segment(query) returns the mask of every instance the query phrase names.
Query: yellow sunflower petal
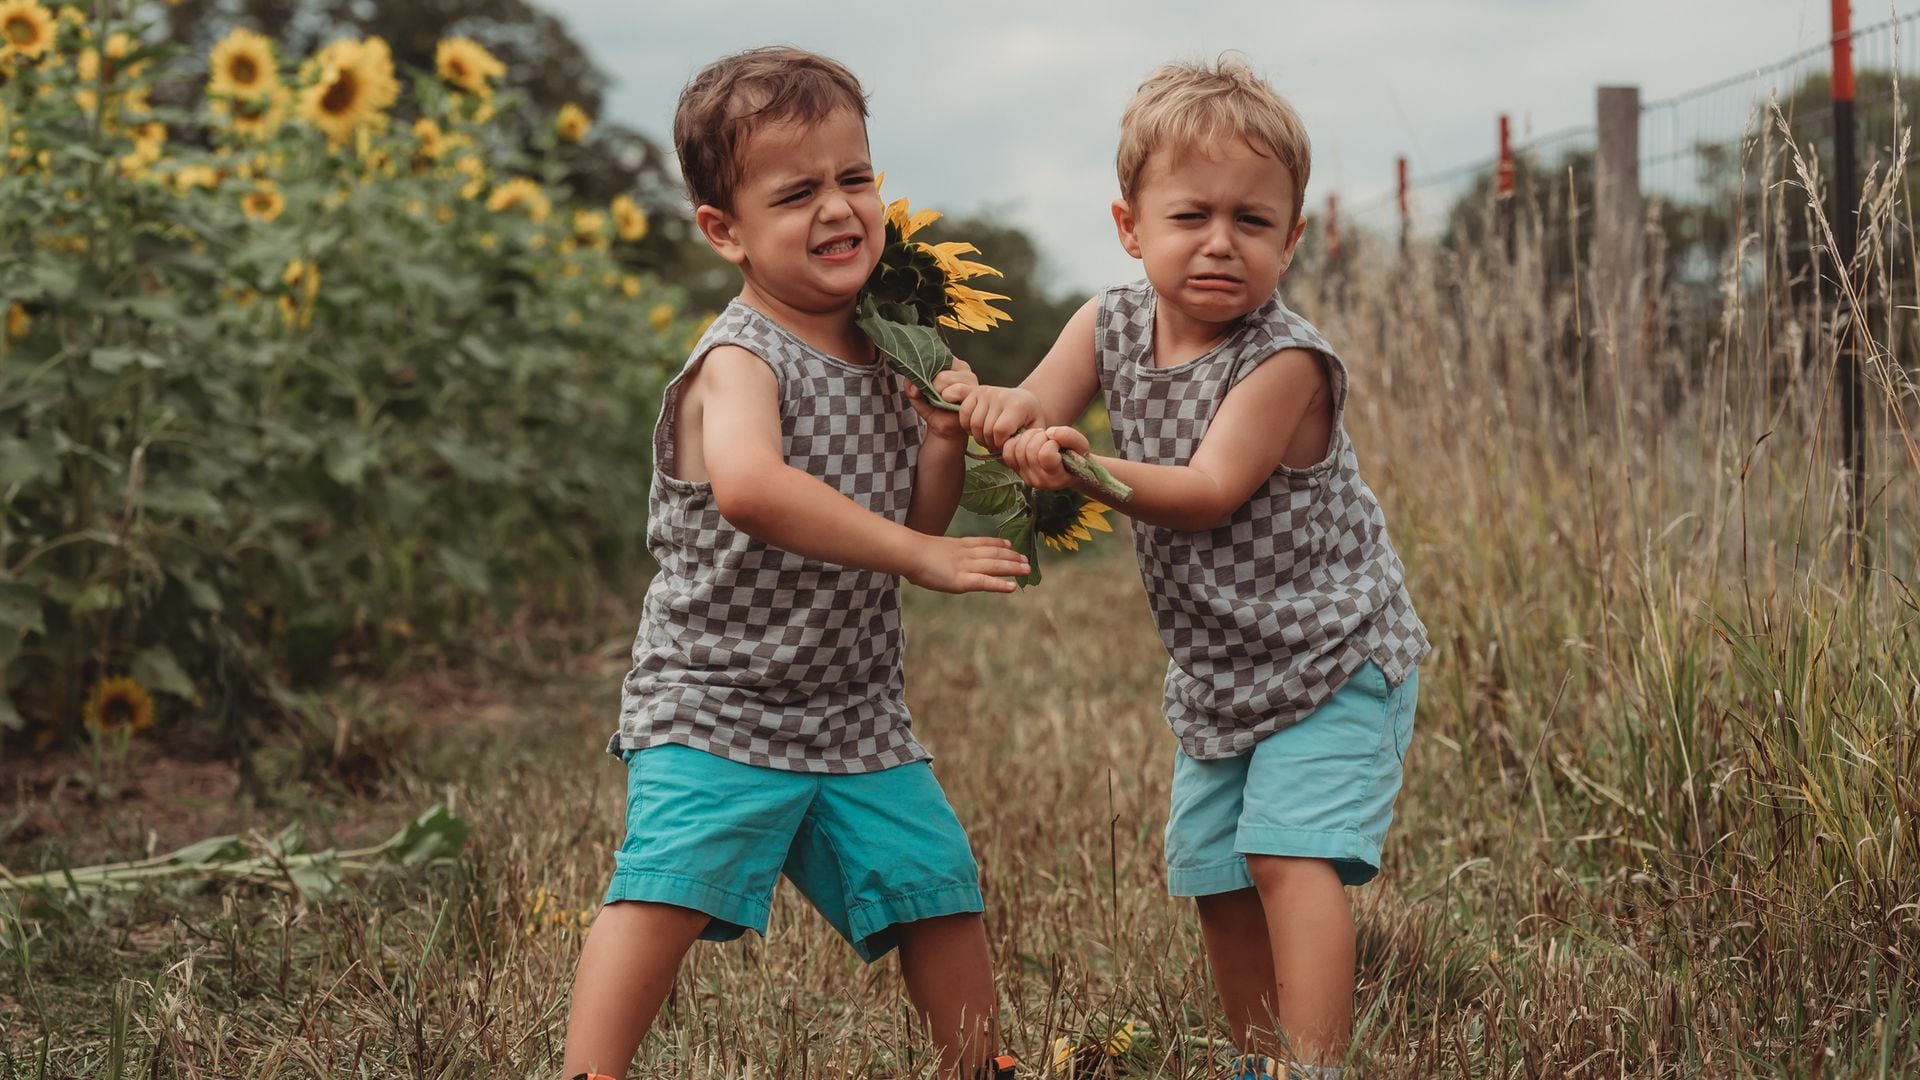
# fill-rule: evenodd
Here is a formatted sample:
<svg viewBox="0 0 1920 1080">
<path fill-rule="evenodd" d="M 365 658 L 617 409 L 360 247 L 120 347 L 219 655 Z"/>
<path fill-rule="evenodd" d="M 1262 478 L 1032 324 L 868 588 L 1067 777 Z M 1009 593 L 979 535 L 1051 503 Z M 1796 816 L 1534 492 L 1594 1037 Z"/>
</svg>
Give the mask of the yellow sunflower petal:
<svg viewBox="0 0 1920 1080">
<path fill-rule="evenodd" d="M 0 59 L 17 55 L 31 59 L 40 57 L 51 47 L 55 39 L 56 23 L 55 16 L 36 0 L 4 0 L 0 5 Z"/>
</svg>

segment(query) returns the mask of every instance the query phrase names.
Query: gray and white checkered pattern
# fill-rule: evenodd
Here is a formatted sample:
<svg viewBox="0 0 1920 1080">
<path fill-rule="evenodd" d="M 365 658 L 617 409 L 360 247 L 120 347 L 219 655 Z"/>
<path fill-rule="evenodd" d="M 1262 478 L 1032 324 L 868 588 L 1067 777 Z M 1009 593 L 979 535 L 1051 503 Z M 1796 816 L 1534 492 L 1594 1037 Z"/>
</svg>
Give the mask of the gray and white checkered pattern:
<svg viewBox="0 0 1920 1080">
<path fill-rule="evenodd" d="M 1158 369 L 1152 354 L 1155 295 L 1146 282 L 1111 288 L 1102 296 L 1096 332 L 1098 363 L 1117 448 L 1125 459 L 1180 466 L 1190 461 L 1226 393 L 1264 360 L 1291 346 L 1315 350 L 1327 357 L 1335 388 L 1334 436 L 1327 459 L 1306 470 L 1281 467 L 1227 522 L 1210 532 L 1185 532 L 1132 522 L 1139 563 L 1156 623 L 1171 657 L 1164 688 L 1164 710 L 1186 754 L 1200 760 L 1244 755 L 1263 737 L 1308 715 L 1370 658 L 1398 686 L 1429 649 L 1427 636 L 1404 586 L 1402 563 L 1390 544 L 1380 504 L 1362 480 L 1344 422 L 1347 370 L 1318 332 L 1275 297 L 1253 312 L 1223 344 L 1189 363 Z"/>
<path fill-rule="evenodd" d="M 903 637 L 897 580 L 888 574 L 824 564 L 769 546 L 736 529 L 719 515 L 710 484 L 675 477 L 677 408 L 683 387 L 712 348 L 737 344 L 765 361 L 779 378 L 784 458 L 881 516 L 904 523 L 911 500 L 922 427 L 897 379 L 883 363 L 853 366 L 820 353 L 737 299 L 714 321 L 666 392 L 655 435 L 648 546 L 661 568 L 647 589 L 630 671 L 623 684 L 619 729 L 607 747 L 610 753 L 671 743 L 685 745 L 755 766 L 818 773 L 865 773 L 931 757 L 913 738 L 903 692 Z"/>
</svg>

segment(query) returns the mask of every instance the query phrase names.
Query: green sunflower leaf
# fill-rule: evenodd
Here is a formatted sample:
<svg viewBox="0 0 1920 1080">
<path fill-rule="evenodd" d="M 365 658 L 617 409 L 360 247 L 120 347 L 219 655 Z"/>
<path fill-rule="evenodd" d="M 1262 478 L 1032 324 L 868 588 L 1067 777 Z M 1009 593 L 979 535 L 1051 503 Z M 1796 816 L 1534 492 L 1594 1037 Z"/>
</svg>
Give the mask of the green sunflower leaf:
<svg viewBox="0 0 1920 1080">
<path fill-rule="evenodd" d="M 970 465 L 966 471 L 960 505 L 970 512 L 984 516 L 996 517 L 1009 513 L 1022 505 L 1022 483 L 1016 473 L 1000 462 L 978 462 Z"/>
<path fill-rule="evenodd" d="M 1030 574 L 1014 579 L 1021 586 L 1037 585 L 1041 579 L 1041 563 L 1038 542 L 1038 536 L 1030 509 L 1023 503 L 1021 507 L 998 524 L 998 532 L 1018 551 L 1027 557 L 1030 567 Z"/>
<path fill-rule="evenodd" d="M 870 298 L 863 303 L 857 324 L 887 357 L 890 368 L 908 378 L 930 404 L 948 411 L 958 411 L 959 406 L 944 400 L 935 391 L 932 384 L 934 377 L 951 366 L 952 353 L 934 327 L 905 325 L 883 315 L 877 305 Z"/>
</svg>

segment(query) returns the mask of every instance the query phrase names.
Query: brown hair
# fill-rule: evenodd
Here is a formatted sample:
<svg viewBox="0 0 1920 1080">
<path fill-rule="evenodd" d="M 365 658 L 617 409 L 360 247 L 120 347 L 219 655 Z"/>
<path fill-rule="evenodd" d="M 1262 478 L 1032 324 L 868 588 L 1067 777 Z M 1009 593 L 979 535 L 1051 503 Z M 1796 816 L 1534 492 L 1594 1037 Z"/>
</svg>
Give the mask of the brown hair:
<svg viewBox="0 0 1920 1080">
<path fill-rule="evenodd" d="M 813 124 L 842 109 L 852 109 L 863 121 L 867 115 L 865 94 L 853 73 L 832 59 L 792 47 L 772 46 L 746 50 L 714 61 L 693 77 L 681 92 L 673 123 L 674 145 L 689 198 L 696 207 L 704 204 L 730 210 L 733 193 L 743 177 L 741 153 L 750 135 L 761 125 L 789 120 Z"/>
<path fill-rule="evenodd" d="M 1179 62 L 1161 65 L 1141 84 L 1123 116 L 1116 165 L 1122 196 L 1132 201 L 1149 158 L 1156 149 L 1182 149 L 1209 138 L 1239 138 L 1280 163 L 1294 177 L 1294 223 L 1300 220 L 1311 162 L 1311 149 L 1304 125 L 1293 107 L 1238 58 L 1228 53 L 1213 64 Z"/>
</svg>

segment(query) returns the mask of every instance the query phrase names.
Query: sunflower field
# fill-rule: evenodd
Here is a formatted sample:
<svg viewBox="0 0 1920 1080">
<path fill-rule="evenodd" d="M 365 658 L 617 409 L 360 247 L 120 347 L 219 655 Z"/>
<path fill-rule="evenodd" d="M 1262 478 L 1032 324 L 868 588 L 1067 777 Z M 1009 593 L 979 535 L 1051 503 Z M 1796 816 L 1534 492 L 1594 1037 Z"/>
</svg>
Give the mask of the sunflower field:
<svg viewBox="0 0 1920 1080">
<path fill-rule="evenodd" d="M 398 71 L 380 38 L 336 40 L 310 57 L 283 56 L 272 39 L 237 29 L 204 57 L 167 49 L 104 0 L 54 8 L 34 0 L 0 0 L 0 478 L 6 510 L 0 525 L 0 730 L 43 746 L 132 721 L 216 726 L 348 661 L 382 661 L 423 643 L 456 642 L 478 622 L 534 605 L 578 601 L 642 553 L 651 426 L 661 384 L 703 324 L 679 291 L 646 274 L 630 245 L 648 230 L 647 213 L 629 197 L 587 206 L 569 199 L 564 149 L 591 136 L 592 118 L 574 105 L 540 118 L 497 87 L 505 68 L 473 40 L 442 40 L 434 71 Z"/>
</svg>

